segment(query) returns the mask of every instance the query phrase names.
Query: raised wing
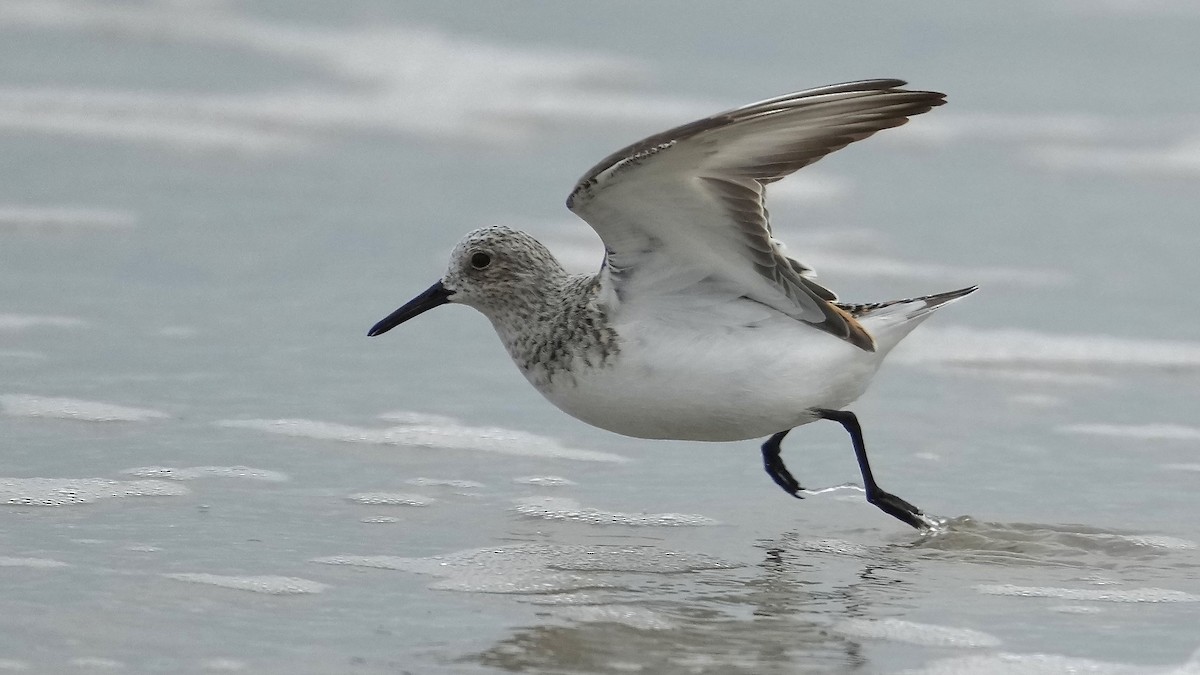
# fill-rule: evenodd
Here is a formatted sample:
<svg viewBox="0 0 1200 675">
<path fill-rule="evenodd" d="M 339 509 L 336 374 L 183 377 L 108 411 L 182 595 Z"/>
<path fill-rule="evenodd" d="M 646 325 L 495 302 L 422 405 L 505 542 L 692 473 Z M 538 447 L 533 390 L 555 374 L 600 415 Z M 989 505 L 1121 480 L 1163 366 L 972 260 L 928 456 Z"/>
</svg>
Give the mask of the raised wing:
<svg viewBox="0 0 1200 675">
<path fill-rule="evenodd" d="M 782 247 L 772 236 L 765 204 L 765 186 L 849 144 L 881 130 L 904 124 L 909 118 L 944 103 L 944 93 L 902 90 L 903 81 L 883 79 L 833 85 L 789 94 L 744 106 L 662 132 L 614 153 L 594 167 L 578 182 L 566 205 L 595 229 L 606 245 L 608 269 L 618 288 L 661 276 L 661 270 L 671 266 L 695 282 L 712 279 L 734 287 L 744 295 L 872 352 L 874 341 L 850 314 L 832 303 L 836 296 L 807 278 L 812 270 L 783 254 Z M 655 292 L 650 285 L 638 285 L 638 294 Z"/>
</svg>

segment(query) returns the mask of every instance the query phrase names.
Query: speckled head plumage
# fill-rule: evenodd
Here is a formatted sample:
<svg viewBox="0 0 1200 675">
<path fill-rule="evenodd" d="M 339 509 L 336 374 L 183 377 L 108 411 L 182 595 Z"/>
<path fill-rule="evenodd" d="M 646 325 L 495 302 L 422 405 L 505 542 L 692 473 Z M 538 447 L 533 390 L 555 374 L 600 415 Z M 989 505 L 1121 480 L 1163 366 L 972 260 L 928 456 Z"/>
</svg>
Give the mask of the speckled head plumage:
<svg viewBox="0 0 1200 675">
<path fill-rule="evenodd" d="M 507 308 L 534 305 L 528 300 L 561 285 L 567 276 L 561 265 L 545 246 L 528 234 L 505 226 L 492 226 L 477 229 L 464 236 L 452 251 L 447 269 L 440 282 L 451 294 L 449 301 L 470 306 L 482 312 L 494 321 L 497 313 Z"/>
<path fill-rule="evenodd" d="M 442 278 L 427 290 L 376 324 L 369 332 L 371 336 L 379 335 L 424 312 L 446 303 L 464 304 L 483 312 L 497 327 L 525 319 L 524 315 L 539 305 L 537 299 L 563 287 L 569 276 L 547 248 L 528 234 L 505 226 L 488 226 L 469 232 L 452 250 L 448 266 Z"/>
<path fill-rule="evenodd" d="M 578 361 L 589 367 L 604 365 L 619 351 L 616 333 L 608 324 L 604 308 L 595 302 L 597 278 L 589 275 L 569 275 L 545 246 L 528 234 L 504 226 L 490 226 L 471 231 L 452 250 L 446 272 L 437 283 L 378 323 L 368 335 L 378 335 L 432 308 L 449 303 L 462 304 L 475 308 L 488 318 L 518 367 L 535 386 L 544 387 L 561 374 L 568 379 L 571 363 Z"/>
</svg>

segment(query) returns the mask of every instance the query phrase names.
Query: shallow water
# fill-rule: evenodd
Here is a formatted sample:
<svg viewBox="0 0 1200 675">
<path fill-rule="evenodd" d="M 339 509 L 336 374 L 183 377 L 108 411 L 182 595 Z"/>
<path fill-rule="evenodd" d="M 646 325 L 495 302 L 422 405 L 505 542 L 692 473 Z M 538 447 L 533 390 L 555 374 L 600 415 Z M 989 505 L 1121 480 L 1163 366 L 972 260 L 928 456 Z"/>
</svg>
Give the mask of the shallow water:
<svg viewBox="0 0 1200 675">
<path fill-rule="evenodd" d="M 957 3 L 854 9 L 697 3 L 684 17 L 668 4 L 503 3 L 491 10 L 442 3 L 120 2 L 9 0 L 0 6 L 0 516 L 0 672 L 490 673 L 494 672 L 793 673 L 1200 673 L 1200 422 L 1200 323 L 1189 289 L 1199 285 L 1196 178 L 1200 177 L 1200 90 L 1184 85 L 1200 55 L 1200 13 L 1189 2 L 1027 2 L 967 10 Z M 375 340 L 367 327 L 434 280 L 462 232 L 497 221 L 535 231 L 575 270 L 597 265 L 600 244 L 561 204 L 576 177 L 609 151 L 672 123 L 808 85 L 895 75 L 951 94 L 949 105 L 824 161 L 771 190 L 774 225 L 793 253 L 850 301 L 882 300 L 980 283 L 984 289 L 929 321 L 893 354 L 871 390 L 857 405 L 880 483 L 944 521 L 934 533 L 914 532 L 863 502 L 849 441 L 838 425 L 810 425 L 788 436 L 784 459 L 809 489 L 803 502 L 785 496 L 762 474 L 757 445 L 645 442 L 596 431 L 557 412 L 524 383 L 481 317 L 463 308 L 442 309 Z"/>
</svg>

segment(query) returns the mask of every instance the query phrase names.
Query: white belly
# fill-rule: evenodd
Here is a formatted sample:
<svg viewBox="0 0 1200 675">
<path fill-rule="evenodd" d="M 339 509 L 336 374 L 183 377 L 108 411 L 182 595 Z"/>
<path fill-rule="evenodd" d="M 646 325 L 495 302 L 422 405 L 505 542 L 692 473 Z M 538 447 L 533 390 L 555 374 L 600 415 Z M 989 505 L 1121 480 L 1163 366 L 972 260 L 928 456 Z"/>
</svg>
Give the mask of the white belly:
<svg viewBox="0 0 1200 675">
<path fill-rule="evenodd" d="M 603 366 L 591 368 L 577 362 L 569 376 L 559 376 L 537 387 L 550 401 L 568 414 L 595 426 L 628 436 L 661 439 L 725 441 L 759 438 L 815 420 L 812 408 L 841 408 L 861 396 L 883 356 L 864 351 L 809 326 L 781 317 L 753 328 L 716 326 L 685 322 L 648 321 L 644 319 L 616 326 L 620 339 L 620 352 Z"/>
</svg>

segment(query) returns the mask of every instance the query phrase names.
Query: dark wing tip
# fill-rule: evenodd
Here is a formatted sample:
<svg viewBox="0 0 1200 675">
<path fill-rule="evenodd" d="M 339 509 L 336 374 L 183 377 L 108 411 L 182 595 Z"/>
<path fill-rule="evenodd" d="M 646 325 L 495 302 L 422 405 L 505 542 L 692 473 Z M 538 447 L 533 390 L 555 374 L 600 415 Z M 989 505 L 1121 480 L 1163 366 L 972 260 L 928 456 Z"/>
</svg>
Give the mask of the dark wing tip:
<svg viewBox="0 0 1200 675">
<path fill-rule="evenodd" d="M 737 107 L 655 134 L 623 148 L 604 158 L 585 173 L 572 190 L 566 201 L 567 209 L 574 211 L 579 199 L 589 193 L 600 174 L 619 163 L 659 145 L 683 139 L 743 117 L 752 117 L 764 112 L 769 112 L 777 105 L 788 107 L 795 101 L 830 95 L 847 94 L 861 94 L 865 95 L 885 93 L 905 96 L 907 109 L 903 110 L 895 126 L 902 124 L 910 117 L 920 114 L 945 103 L 946 94 L 938 92 L 900 89 L 908 84 L 899 78 L 880 78 L 854 81 L 823 86 L 790 93 Z"/>
</svg>

